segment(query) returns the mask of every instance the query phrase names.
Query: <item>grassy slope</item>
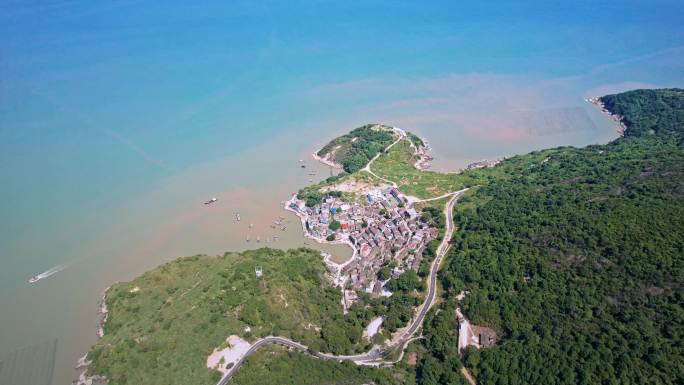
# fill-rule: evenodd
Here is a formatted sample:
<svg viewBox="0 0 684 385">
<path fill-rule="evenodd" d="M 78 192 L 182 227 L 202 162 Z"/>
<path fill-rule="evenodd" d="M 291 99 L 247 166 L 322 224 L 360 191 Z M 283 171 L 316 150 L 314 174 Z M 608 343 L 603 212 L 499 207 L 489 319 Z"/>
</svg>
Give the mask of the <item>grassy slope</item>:
<svg viewBox="0 0 684 385">
<path fill-rule="evenodd" d="M 372 171 L 379 176 L 394 182 L 398 184 L 400 190 L 405 193 L 420 198 L 432 198 L 468 187 L 485 185 L 489 183 L 514 177 L 516 172 L 525 167 L 533 167 L 534 162 L 542 161 L 549 154 L 551 150 L 536 151 L 524 156 L 514 156 L 496 167 L 476 170 L 465 170 L 458 173 L 444 173 L 415 169 L 414 164 L 417 159 L 408 140 L 403 140 L 391 148 L 388 152 L 379 157 L 372 165 Z"/>
<path fill-rule="evenodd" d="M 215 347 L 221 346 L 228 335 L 237 334 L 249 339 L 267 335 L 284 335 L 305 343 L 317 341 L 320 335 L 312 328 L 303 328 L 310 322 L 319 326 L 332 314 L 340 312 L 340 291 L 330 289 L 323 279 L 325 269 L 317 252 L 304 249 L 287 251 L 260 249 L 239 254 L 229 253 L 222 257 L 200 256 L 180 259 L 150 271 L 130 282 L 114 284 L 107 297 L 110 318 L 105 327 L 105 335 L 91 350 L 88 357 L 94 361 L 88 371 L 106 375 L 112 384 L 207 384 L 217 380 L 217 372 L 205 368 L 206 358 Z M 253 271 L 256 265 L 263 267 L 264 277 L 258 281 Z M 252 334 L 245 334 L 244 328 L 251 325 Z M 130 292 L 137 287 L 140 291 Z"/>
<path fill-rule="evenodd" d="M 468 179 L 462 175 L 456 174 L 447 174 L 430 171 L 423 171 L 416 169 L 413 165 L 417 159 L 415 156 L 408 140 L 402 140 L 391 148 L 388 152 L 379 157 L 372 165 L 372 171 L 379 176 L 397 183 L 401 191 L 413 196 L 421 198 L 426 198 L 438 196 L 451 191 L 458 187 L 465 186 Z"/>
</svg>

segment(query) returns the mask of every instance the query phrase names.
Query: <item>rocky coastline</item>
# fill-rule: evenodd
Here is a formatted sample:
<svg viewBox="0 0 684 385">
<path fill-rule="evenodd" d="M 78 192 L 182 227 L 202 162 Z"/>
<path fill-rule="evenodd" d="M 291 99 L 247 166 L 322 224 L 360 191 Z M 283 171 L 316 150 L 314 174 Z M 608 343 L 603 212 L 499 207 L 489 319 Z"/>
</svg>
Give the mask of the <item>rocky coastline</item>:
<svg viewBox="0 0 684 385">
<path fill-rule="evenodd" d="M 584 100 L 598 107 L 601 111 L 603 113 L 609 116 L 611 120 L 612 120 L 618 124 L 617 130 L 620 136 L 623 137 L 625 133 L 626 127 L 623 116 L 615 114 L 608 110 L 600 97 L 590 97 Z"/>
<path fill-rule="evenodd" d="M 76 370 L 80 371 L 78 378 L 72 382 L 72 385 L 91 385 L 106 384 L 107 381 L 106 377 L 99 375 L 88 376 L 87 373 L 88 366 L 93 362 L 88 360 L 87 353 L 79 359 L 75 368 Z M 108 309 L 106 303 L 106 298 L 108 291 L 112 288 L 109 285 L 104 291 L 98 303 L 98 309 L 97 313 L 99 318 L 98 324 L 96 332 L 98 338 L 102 338 L 104 335 L 104 329 L 108 316 Z"/>
</svg>

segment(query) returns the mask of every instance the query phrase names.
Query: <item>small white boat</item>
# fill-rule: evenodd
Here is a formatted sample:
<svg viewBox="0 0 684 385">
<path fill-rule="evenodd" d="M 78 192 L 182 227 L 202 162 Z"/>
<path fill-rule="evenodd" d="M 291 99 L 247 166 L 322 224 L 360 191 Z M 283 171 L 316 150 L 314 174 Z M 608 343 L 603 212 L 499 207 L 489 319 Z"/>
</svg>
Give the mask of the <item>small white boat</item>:
<svg viewBox="0 0 684 385">
<path fill-rule="evenodd" d="M 209 205 L 214 203 L 218 200 L 217 199 L 216 197 L 213 197 L 207 201 L 204 202 L 204 205 Z"/>
<path fill-rule="evenodd" d="M 35 283 L 41 280 L 49 277 L 63 270 L 68 266 L 64 265 L 58 265 L 44 272 L 37 274 L 33 276 L 28 279 L 28 283 Z"/>
</svg>

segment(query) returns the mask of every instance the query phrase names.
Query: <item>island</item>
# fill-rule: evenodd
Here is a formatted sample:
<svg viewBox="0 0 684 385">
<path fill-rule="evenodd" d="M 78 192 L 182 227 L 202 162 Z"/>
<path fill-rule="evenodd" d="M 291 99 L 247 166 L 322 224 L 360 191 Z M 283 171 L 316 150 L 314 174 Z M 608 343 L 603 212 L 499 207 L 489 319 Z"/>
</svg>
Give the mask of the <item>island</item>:
<svg viewBox="0 0 684 385">
<path fill-rule="evenodd" d="M 354 250 L 352 258 L 340 264 L 312 249 L 280 250 L 269 249 L 184 258 L 165 264 L 129 282 L 115 284 L 107 291 L 102 308 L 106 314 L 102 337 L 84 358 L 83 383 L 104 378 L 111 384 L 448 384 L 512 384 L 641 383 L 674 384 L 681 382 L 684 268 L 684 89 L 638 90 L 592 99 L 624 125 L 624 135 L 609 144 L 541 150 L 453 173 L 425 170 L 430 159 L 426 141 L 411 133 L 383 124 L 364 125 L 330 142 L 314 155 L 344 171 L 319 183 L 305 187 L 287 201 L 284 208 L 299 216 L 305 236 L 320 242 L 346 243 Z"/>
</svg>

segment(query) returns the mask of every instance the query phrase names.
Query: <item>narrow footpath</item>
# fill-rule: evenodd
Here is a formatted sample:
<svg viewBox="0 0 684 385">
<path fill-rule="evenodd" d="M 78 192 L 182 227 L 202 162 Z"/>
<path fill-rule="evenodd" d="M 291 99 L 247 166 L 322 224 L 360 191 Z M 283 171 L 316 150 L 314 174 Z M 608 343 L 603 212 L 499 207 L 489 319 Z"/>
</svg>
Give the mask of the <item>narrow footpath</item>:
<svg viewBox="0 0 684 385">
<path fill-rule="evenodd" d="M 397 131 L 399 137 L 398 139 L 386 147 L 384 151 L 378 153 L 367 163 L 365 167 L 359 171 L 364 171 L 381 180 L 392 185 L 395 189 L 398 187 L 397 183 L 379 176 L 372 171 L 371 168 L 372 163 L 384 153 L 382 152 L 387 152 L 396 144 L 402 140 L 406 137 L 406 133 L 402 129 Z"/>
</svg>

